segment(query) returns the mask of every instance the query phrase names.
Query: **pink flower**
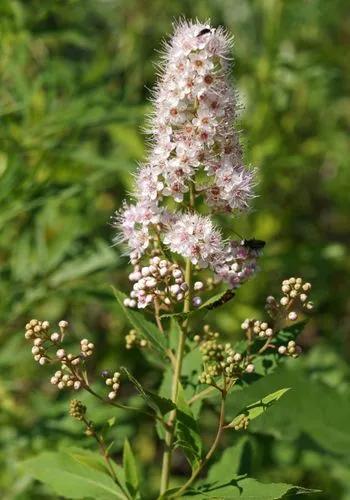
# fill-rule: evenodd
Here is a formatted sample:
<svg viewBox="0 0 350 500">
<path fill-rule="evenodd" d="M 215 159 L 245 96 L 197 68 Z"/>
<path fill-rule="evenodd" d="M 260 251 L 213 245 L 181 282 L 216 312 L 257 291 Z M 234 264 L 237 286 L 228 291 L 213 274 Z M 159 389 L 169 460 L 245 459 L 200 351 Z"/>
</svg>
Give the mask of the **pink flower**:
<svg viewBox="0 0 350 500">
<path fill-rule="evenodd" d="M 161 216 L 161 212 L 156 203 L 144 201 L 140 201 L 133 205 L 127 205 L 125 202 L 121 211 L 117 212 L 113 220 L 113 226 L 117 228 L 120 231 L 113 241 L 117 244 L 124 243 L 126 242 L 131 252 L 132 259 L 139 259 L 148 247 L 150 242 L 149 233 L 149 225 L 159 223 Z"/>
<path fill-rule="evenodd" d="M 182 214 L 174 224 L 169 227 L 165 234 L 164 243 L 169 246 L 170 250 L 181 255 L 185 258 L 190 258 L 192 262 L 204 268 L 210 266 L 212 262 L 216 260 L 218 255 L 223 252 L 223 242 L 220 232 L 214 226 L 210 218 L 194 214 Z"/>
<path fill-rule="evenodd" d="M 220 256 L 213 266 L 217 279 L 228 283 L 231 288 L 237 288 L 255 273 L 257 269 L 257 262 L 258 252 L 243 245 L 242 242 L 235 241 L 231 241 L 227 246 L 224 254 Z"/>
</svg>

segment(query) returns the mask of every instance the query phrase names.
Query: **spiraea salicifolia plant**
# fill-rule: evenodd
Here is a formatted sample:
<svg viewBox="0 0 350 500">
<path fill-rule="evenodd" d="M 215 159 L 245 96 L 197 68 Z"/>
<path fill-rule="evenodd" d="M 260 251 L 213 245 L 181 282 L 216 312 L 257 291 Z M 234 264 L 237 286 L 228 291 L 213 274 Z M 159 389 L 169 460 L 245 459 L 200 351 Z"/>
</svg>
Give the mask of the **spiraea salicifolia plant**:
<svg viewBox="0 0 350 500">
<path fill-rule="evenodd" d="M 236 498 L 235 473 L 223 469 L 221 478 L 216 465 L 205 481 L 201 479 L 221 443 L 223 434 L 249 430 L 250 421 L 283 395 L 285 387 L 232 415 L 225 412 L 233 393 L 268 373 L 266 359 L 270 372 L 284 357 L 297 358 L 302 352 L 295 340 L 312 305 L 309 300 L 310 284 L 293 277 L 282 282 L 282 298 L 266 297 L 266 319 L 249 318 L 242 323 L 243 339 L 236 343 L 226 342 L 213 326 L 205 323 L 205 316 L 231 300 L 243 284 L 255 274 L 264 242 L 254 239 L 230 239 L 215 222 L 218 213 L 234 219 L 250 208 L 255 189 L 255 169 L 244 165 L 238 132 L 235 126 L 237 111 L 237 97 L 230 84 L 230 62 L 231 40 L 225 30 L 197 22 L 182 21 L 176 27 L 173 37 L 166 46 L 153 99 L 153 112 L 149 121 L 150 146 L 146 163 L 137 171 L 132 201 L 126 202 L 113 218 L 113 224 L 117 229 L 115 243 L 123 245 L 131 261 L 129 294 L 115 291 L 117 299 L 133 328 L 126 336 L 126 349 L 139 348 L 165 372 L 159 390 L 145 388 L 123 367 L 115 367 L 115 371 L 102 373 L 105 393 L 98 392 L 91 381 L 97 379 L 89 374 L 88 363 L 95 346 L 87 339 L 82 339 L 76 352 L 67 352 L 63 344 L 68 325 L 66 321 L 59 322 L 59 331 L 51 333 L 48 321 L 31 320 L 26 326 L 26 338 L 31 342 L 34 359 L 41 365 L 56 364 L 50 382 L 60 390 L 87 391 L 104 403 L 130 411 L 138 411 L 154 419 L 163 456 L 159 463 L 159 484 L 158 497 L 146 480 L 141 488 L 130 446 L 126 441 L 123 465 L 118 467 L 102 433 L 87 416 L 87 407 L 76 398 L 71 402 L 70 414 L 85 425 L 85 433 L 95 439 L 106 463 L 106 472 L 117 498 L 176 498 L 188 494 L 199 497 Z M 205 421 L 200 420 L 201 410 L 209 399 L 218 414 L 217 430 L 211 444 L 204 446 Z M 120 384 L 134 384 L 142 404 L 132 407 L 119 396 Z M 293 486 L 283 484 L 269 497 L 268 486 L 254 482 L 256 498 L 279 498 Z M 172 459 L 175 453 L 189 462 L 187 478 L 172 475 Z M 224 453 L 236 453 L 232 447 Z"/>
</svg>

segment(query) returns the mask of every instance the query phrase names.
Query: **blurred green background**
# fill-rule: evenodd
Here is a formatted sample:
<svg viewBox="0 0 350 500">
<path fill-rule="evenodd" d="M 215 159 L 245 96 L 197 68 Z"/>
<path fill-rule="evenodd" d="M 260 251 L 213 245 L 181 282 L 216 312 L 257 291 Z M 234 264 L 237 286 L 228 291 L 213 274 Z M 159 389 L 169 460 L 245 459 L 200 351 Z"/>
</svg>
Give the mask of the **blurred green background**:
<svg viewBox="0 0 350 500">
<path fill-rule="evenodd" d="M 332 412 L 337 412 L 340 400 L 349 416 L 350 301 L 348 287 L 350 281 L 349 238 L 349 189 L 350 59 L 346 50 L 350 37 L 349 0 L 0 0 L 0 75 L 1 81 L 0 122 L 0 261 L 1 265 L 0 306 L 1 321 L 0 344 L 0 489 L 2 499 L 55 499 L 48 489 L 21 472 L 20 461 L 42 450 L 57 448 L 58 444 L 76 442 L 85 447 L 91 446 L 78 425 L 65 416 L 70 395 L 59 393 L 47 382 L 51 370 L 35 365 L 22 333 L 25 322 L 32 317 L 54 321 L 68 319 L 77 337 L 87 336 L 96 343 L 95 371 L 126 364 L 150 386 L 157 386 L 159 373 L 151 369 L 141 354 L 124 349 L 124 334 L 129 330 L 115 303 L 110 287 L 111 283 L 127 291 L 127 260 L 111 245 L 113 234 L 108 218 L 120 205 L 132 182 L 132 173 L 145 154 L 144 137 L 141 132 L 150 105 L 148 99 L 155 80 L 154 63 L 158 61 L 160 44 L 175 19 L 182 15 L 225 25 L 235 36 L 233 76 L 244 107 L 241 118 L 247 162 L 259 167 L 260 184 L 252 213 L 239 220 L 225 222 L 247 237 L 259 237 L 267 241 L 259 275 L 239 291 L 235 300 L 210 319 L 231 339 L 239 335 L 239 325 L 244 317 L 262 314 L 265 295 L 277 293 L 281 279 L 297 274 L 312 282 L 317 312 L 301 338 L 306 354 L 296 365 L 308 384 L 312 378 L 318 385 L 320 398 L 307 410 L 296 432 L 288 433 L 288 422 L 281 417 L 279 432 L 267 432 L 261 427 L 251 434 L 257 452 L 252 473 L 263 481 L 284 481 L 324 490 L 318 498 L 350 500 L 350 447 L 339 446 L 349 433 L 349 421 L 332 431 Z M 114 448 L 117 455 L 125 435 L 130 436 L 150 484 L 155 476 L 154 463 L 159 455 L 149 423 L 118 414 Z M 333 404 L 329 415 L 321 414 L 317 405 L 323 396 Z M 91 404 L 91 412 L 97 420 L 106 416 L 105 411 Z M 300 401 L 310 396 L 300 383 Z M 211 426 L 212 415 L 203 416 Z M 179 462 L 176 472 L 183 473 Z"/>
</svg>

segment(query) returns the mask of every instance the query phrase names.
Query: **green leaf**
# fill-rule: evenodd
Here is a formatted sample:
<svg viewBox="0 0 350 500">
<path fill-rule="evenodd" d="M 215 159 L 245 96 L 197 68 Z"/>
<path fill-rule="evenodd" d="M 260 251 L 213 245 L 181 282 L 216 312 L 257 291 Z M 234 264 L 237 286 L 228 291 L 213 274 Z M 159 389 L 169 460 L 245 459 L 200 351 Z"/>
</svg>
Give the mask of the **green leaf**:
<svg viewBox="0 0 350 500">
<path fill-rule="evenodd" d="M 168 399 L 162 397 L 150 391 L 144 389 L 137 379 L 131 375 L 127 368 L 121 366 L 121 370 L 126 374 L 148 406 L 152 409 L 158 414 L 163 416 L 176 407 L 172 401 Z"/>
<path fill-rule="evenodd" d="M 211 297 L 200 306 L 199 310 L 203 310 L 204 309 L 208 310 L 212 310 L 217 308 L 225 304 L 235 296 L 235 293 L 230 289 L 226 289 L 226 290 L 215 295 Z"/>
<path fill-rule="evenodd" d="M 271 374 L 277 369 L 279 365 L 284 364 L 287 360 L 282 358 L 277 354 L 276 350 L 266 350 L 263 354 L 258 356 L 254 362 L 255 370 L 253 374 L 244 374 L 244 382 L 251 383 L 264 376 Z M 308 320 L 304 320 L 284 328 L 278 332 L 271 342 L 273 344 L 277 346 L 288 343 L 291 340 L 295 340 L 302 331 Z M 246 347 L 242 341 L 242 348 L 237 350 L 241 352 L 245 351 Z M 256 351 L 260 348 L 260 344 L 256 346 Z"/>
<path fill-rule="evenodd" d="M 244 500 L 278 500 L 290 497 L 294 499 L 296 495 L 304 495 L 320 493 L 320 490 L 310 489 L 299 487 L 284 483 L 273 483 L 265 484 L 251 478 L 238 478 L 226 483 L 221 483 L 212 487 L 208 486 L 202 489 L 193 490 L 186 495 L 180 498 L 187 500 L 194 498 L 204 499 L 209 498 L 213 500 L 231 500 L 235 499 Z"/>
<path fill-rule="evenodd" d="M 212 465 L 205 480 L 204 480 L 199 484 L 213 483 L 231 481 L 234 476 L 238 476 L 249 473 L 252 451 L 251 444 L 248 437 L 241 437 L 235 445 L 228 448 L 222 453 L 220 460 Z"/>
<path fill-rule="evenodd" d="M 258 417 L 266 411 L 272 404 L 280 399 L 290 388 L 284 388 L 274 392 L 251 404 L 247 406 L 233 419 L 231 423 L 226 426 L 228 428 L 232 428 L 240 422 L 241 418 L 245 416 L 249 418 L 249 422 L 250 421 Z"/>
<path fill-rule="evenodd" d="M 184 452 L 192 468 L 195 469 L 199 464 L 202 454 L 202 441 L 199 432 L 197 421 L 196 421 L 190 408 L 186 402 L 183 389 L 180 385 L 177 404 L 176 423 L 176 427 L 175 431 L 176 441 L 175 446 L 181 448 Z"/>
<path fill-rule="evenodd" d="M 286 343 L 291 340 L 295 340 L 302 331 L 307 323 L 307 319 L 304 320 L 284 328 L 278 332 L 276 336 L 277 342 L 278 344 L 282 342 Z"/>
<path fill-rule="evenodd" d="M 227 412 L 233 418 L 241 408 L 247 406 L 250 402 L 258 399 L 268 392 L 274 391 L 282 385 L 287 386 L 292 389 L 275 405 L 265 414 L 251 423 L 250 431 L 271 434 L 279 438 L 291 440 L 297 439 L 301 435 L 307 435 L 325 451 L 346 456 L 350 456 L 350 436 L 348 430 L 350 418 L 350 398 L 346 394 L 340 393 L 320 381 L 311 379 L 310 375 L 302 368 L 302 359 L 291 362 L 280 368 L 273 374 L 261 379 L 243 390 L 236 392 L 227 402 Z"/>
<path fill-rule="evenodd" d="M 137 468 L 136 461 L 129 443 L 128 439 L 126 438 L 124 443 L 123 454 L 123 466 L 125 477 L 125 482 L 128 490 L 134 499 L 139 489 L 139 481 Z"/>
<path fill-rule="evenodd" d="M 160 318 L 176 318 L 180 320 L 197 315 L 203 314 L 203 310 L 207 312 L 217 308 L 224 305 L 236 295 L 231 289 L 228 289 L 215 295 L 211 297 L 206 301 L 198 308 L 186 313 L 182 312 L 175 313 L 169 314 L 163 314 Z"/>
<path fill-rule="evenodd" d="M 250 444 L 247 438 L 243 438 L 233 446 L 226 449 L 221 456 L 220 460 L 212 466 L 206 478 L 196 483 L 196 488 L 181 498 L 192 498 L 231 499 L 239 498 L 241 500 L 276 500 L 288 494 L 293 494 L 312 493 L 308 490 L 283 483 L 264 484 L 245 476 L 247 456 L 250 452 L 249 448 Z"/>
<path fill-rule="evenodd" d="M 133 310 L 124 306 L 124 300 L 127 296 L 121 292 L 113 287 L 113 290 L 116 297 L 119 305 L 125 314 L 131 324 L 138 332 L 142 337 L 149 341 L 156 350 L 163 355 L 166 351 L 167 344 L 166 339 L 164 335 L 157 327 L 157 326 L 145 319 L 141 313 Z"/>
<path fill-rule="evenodd" d="M 125 499 L 125 496 L 109 475 L 98 467 L 99 460 L 94 461 L 91 457 L 87 460 L 85 454 L 69 453 L 62 451 L 58 452 L 44 452 L 21 463 L 21 467 L 30 475 L 43 482 L 52 488 L 57 495 L 72 499 L 79 498 L 93 498 L 99 500 Z"/>
</svg>

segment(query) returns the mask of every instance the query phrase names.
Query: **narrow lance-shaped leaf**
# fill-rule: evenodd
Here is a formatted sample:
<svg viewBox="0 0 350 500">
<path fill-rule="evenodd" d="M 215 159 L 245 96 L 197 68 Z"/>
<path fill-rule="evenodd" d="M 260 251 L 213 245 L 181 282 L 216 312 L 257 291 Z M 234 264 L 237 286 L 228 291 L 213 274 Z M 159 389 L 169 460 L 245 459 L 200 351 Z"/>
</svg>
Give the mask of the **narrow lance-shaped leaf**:
<svg viewBox="0 0 350 500">
<path fill-rule="evenodd" d="M 139 480 L 137 467 L 135 458 L 132 451 L 130 444 L 127 437 L 124 442 L 123 455 L 123 466 L 125 477 L 125 482 L 129 492 L 133 498 L 134 498 L 139 490 Z"/>
<path fill-rule="evenodd" d="M 280 399 L 290 388 L 283 388 L 266 396 L 259 400 L 245 407 L 225 428 L 234 428 L 241 421 L 242 417 L 248 417 L 249 421 L 250 421 L 258 417 L 266 411 L 272 404 Z"/>
<path fill-rule="evenodd" d="M 145 390 L 137 379 L 131 375 L 127 368 L 121 366 L 121 370 L 126 374 L 148 406 L 152 409 L 158 414 L 165 415 L 170 411 L 176 407 L 172 401 L 157 395 L 157 394 L 150 392 L 152 391 Z"/>
<path fill-rule="evenodd" d="M 195 469 L 199 464 L 202 453 L 202 441 L 199 432 L 198 424 L 192 413 L 192 412 L 185 400 L 185 395 L 182 387 L 180 385 L 177 406 L 176 420 L 177 419 L 175 432 L 176 438 L 175 446 L 180 447 L 184 452 L 192 468 Z"/>
</svg>

